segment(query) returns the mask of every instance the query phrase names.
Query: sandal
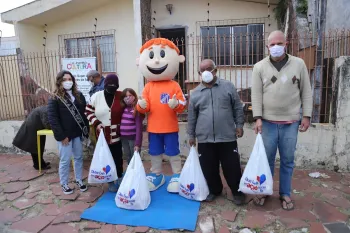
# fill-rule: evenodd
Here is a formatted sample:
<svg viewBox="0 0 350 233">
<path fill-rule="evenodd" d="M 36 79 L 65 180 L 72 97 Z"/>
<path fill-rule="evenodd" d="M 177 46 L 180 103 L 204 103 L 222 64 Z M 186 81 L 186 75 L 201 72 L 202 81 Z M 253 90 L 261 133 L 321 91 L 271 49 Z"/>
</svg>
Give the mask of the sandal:
<svg viewBox="0 0 350 233">
<path fill-rule="evenodd" d="M 280 196 L 281 205 L 283 210 L 290 211 L 294 210 L 294 201 L 291 200 L 289 201 L 286 200 L 286 197 L 291 198 L 287 196 Z M 283 203 L 286 203 L 286 207 L 285 209 Z M 292 205 L 292 207 L 288 208 L 288 207 L 291 203 Z"/>
<path fill-rule="evenodd" d="M 265 204 L 266 200 L 268 197 L 269 196 L 265 195 L 260 197 L 256 196 L 254 197 L 253 200 L 254 205 L 259 206 L 263 206 Z"/>
</svg>

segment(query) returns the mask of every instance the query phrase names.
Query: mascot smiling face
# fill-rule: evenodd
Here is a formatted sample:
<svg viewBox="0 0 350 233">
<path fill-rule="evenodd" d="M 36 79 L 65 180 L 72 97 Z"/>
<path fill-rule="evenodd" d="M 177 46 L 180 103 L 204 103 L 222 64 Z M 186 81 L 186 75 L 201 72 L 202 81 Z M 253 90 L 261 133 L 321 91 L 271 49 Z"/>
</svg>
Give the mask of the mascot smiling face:
<svg viewBox="0 0 350 233">
<path fill-rule="evenodd" d="M 136 62 L 140 69 L 143 76 L 149 81 L 157 81 L 172 80 L 178 72 L 179 68 L 179 63 L 183 63 L 185 61 L 185 57 L 183 55 L 179 55 L 180 51 L 174 43 L 167 39 L 163 38 L 154 38 L 145 43 L 140 50 L 140 56 Z"/>
</svg>

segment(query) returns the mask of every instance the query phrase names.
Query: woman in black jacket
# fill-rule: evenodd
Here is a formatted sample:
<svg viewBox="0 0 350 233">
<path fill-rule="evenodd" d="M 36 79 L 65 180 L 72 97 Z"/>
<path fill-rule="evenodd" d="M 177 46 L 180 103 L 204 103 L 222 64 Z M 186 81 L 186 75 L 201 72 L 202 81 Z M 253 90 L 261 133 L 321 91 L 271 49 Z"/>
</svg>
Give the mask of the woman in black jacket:
<svg viewBox="0 0 350 233">
<path fill-rule="evenodd" d="M 60 159 L 59 170 L 60 181 L 62 188 L 64 194 L 72 194 L 73 190 L 68 186 L 70 169 L 70 161 L 72 154 L 74 157 L 74 166 L 76 183 L 81 191 L 86 191 L 87 187 L 82 183 L 83 162 L 82 139 L 84 137 L 88 137 L 89 133 L 89 125 L 86 117 L 84 113 L 86 105 L 85 97 L 77 89 L 77 85 L 75 79 L 71 73 L 67 71 L 60 71 L 56 78 L 56 89 L 54 92 L 54 96 L 49 100 L 48 109 L 48 119 L 54 134 L 54 136 L 58 143 Z"/>
<path fill-rule="evenodd" d="M 42 106 L 36 108 L 32 110 L 20 128 L 14 139 L 12 144 L 18 148 L 31 154 L 33 162 L 34 169 L 39 170 L 38 160 L 37 135 L 37 131 L 45 129 L 51 129 L 50 125 L 48 121 L 47 110 L 47 106 Z M 50 163 L 43 160 L 43 154 L 45 146 L 46 135 L 40 136 L 41 157 L 41 161 L 42 169 L 45 170 L 50 169 Z"/>
</svg>

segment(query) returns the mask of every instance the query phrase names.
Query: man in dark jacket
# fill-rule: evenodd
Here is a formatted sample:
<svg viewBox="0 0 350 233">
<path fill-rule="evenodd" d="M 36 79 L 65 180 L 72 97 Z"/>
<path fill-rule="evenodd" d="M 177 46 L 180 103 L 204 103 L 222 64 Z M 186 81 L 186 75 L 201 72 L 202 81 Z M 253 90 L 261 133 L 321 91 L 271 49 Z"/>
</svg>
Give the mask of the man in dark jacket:
<svg viewBox="0 0 350 233">
<path fill-rule="evenodd" d="M 42 106 L 32 110 L 20 128 L 14 139 L 12 144 L 18 148 L 31 154 L 33 161 L 33 166 L 37 171 L 39 168 L 38 162 L 37 133 L 38 130 L 49 129 L 51 128 L 48 122 L 47 110 L 47 106 Z M 43 160 L 43 154 L 45 146 L 46 136 L 42 135 L 40 138 L 41 146 L 40 144 L 41 154 L 41 162 L 43 170 L 50 169 L 50 163 Z"/>
<path fill-rule="evenodd" d="M 199 73 L 203 82 L 193 90 L 190 96 L 190 101 L 188 109 L 188 127 L 187 132 L 189 136 L 189 143 L 192 147 L 196 145 L 196 138 L 198 141 L 198 151 L 201 155 L 199 158 L 202 170 L 207 182 L 209 188 L 210 194 L 206 200 L 211 201 L 216 197 L 221 194 L 223 187 L 220 175 L 220 162 L 227 183 L 231 190 L 234 198 L 233 202 L 238 205 L 244 204 L 244 195 L 238 191 L 240 180 L 242 176 L 238 151 L 237 139 L 243 136 L 244 115 L 243 111 L 243 107 L 235 87 L 230 81 L 221 79 L 216 76 L 217 69 L 214 62 L 209 59 L 201 61 Z"/>
<path fill-rule="evenodd" d="M 104 90 L 104 83 L 105 79 L 98 71 L 94 70 L 90 70 L 87 74 L 88 81 L 91 82 L 92 86 L 89 92 L 90 97 L 97 92 L 100 91 Z"/>
</svg>

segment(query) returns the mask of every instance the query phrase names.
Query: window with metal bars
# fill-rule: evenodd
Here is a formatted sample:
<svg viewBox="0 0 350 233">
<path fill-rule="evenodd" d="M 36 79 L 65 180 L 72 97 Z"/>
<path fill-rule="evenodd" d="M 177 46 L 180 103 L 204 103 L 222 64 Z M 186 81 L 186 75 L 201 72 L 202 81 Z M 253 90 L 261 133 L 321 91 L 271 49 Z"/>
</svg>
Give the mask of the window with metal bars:
<svg viewBox="0 0 350 233">
<path fill-rule="evenodd" d="M 264 56 L 264 24 L 249 24 L 245 25 L 215 26 L 201 27 L 202 55 L 202 59 L 213 59 L 218 66 L 251 66 L 262 59 Z"/>
<path fill-rule="evenodd" d="M 89 57 L 97 57 L 97 48 L 100 49 L 102 65 L 102 72 L 116 72 L 115 66 L 115 53 L 112 51 L 115 51 L 114 39 L 114 35 L 105 35 L 103 36 L 89 37 L 64 39 L 65 48 L 66 56 L 70 58 Z"/>
</svg>

